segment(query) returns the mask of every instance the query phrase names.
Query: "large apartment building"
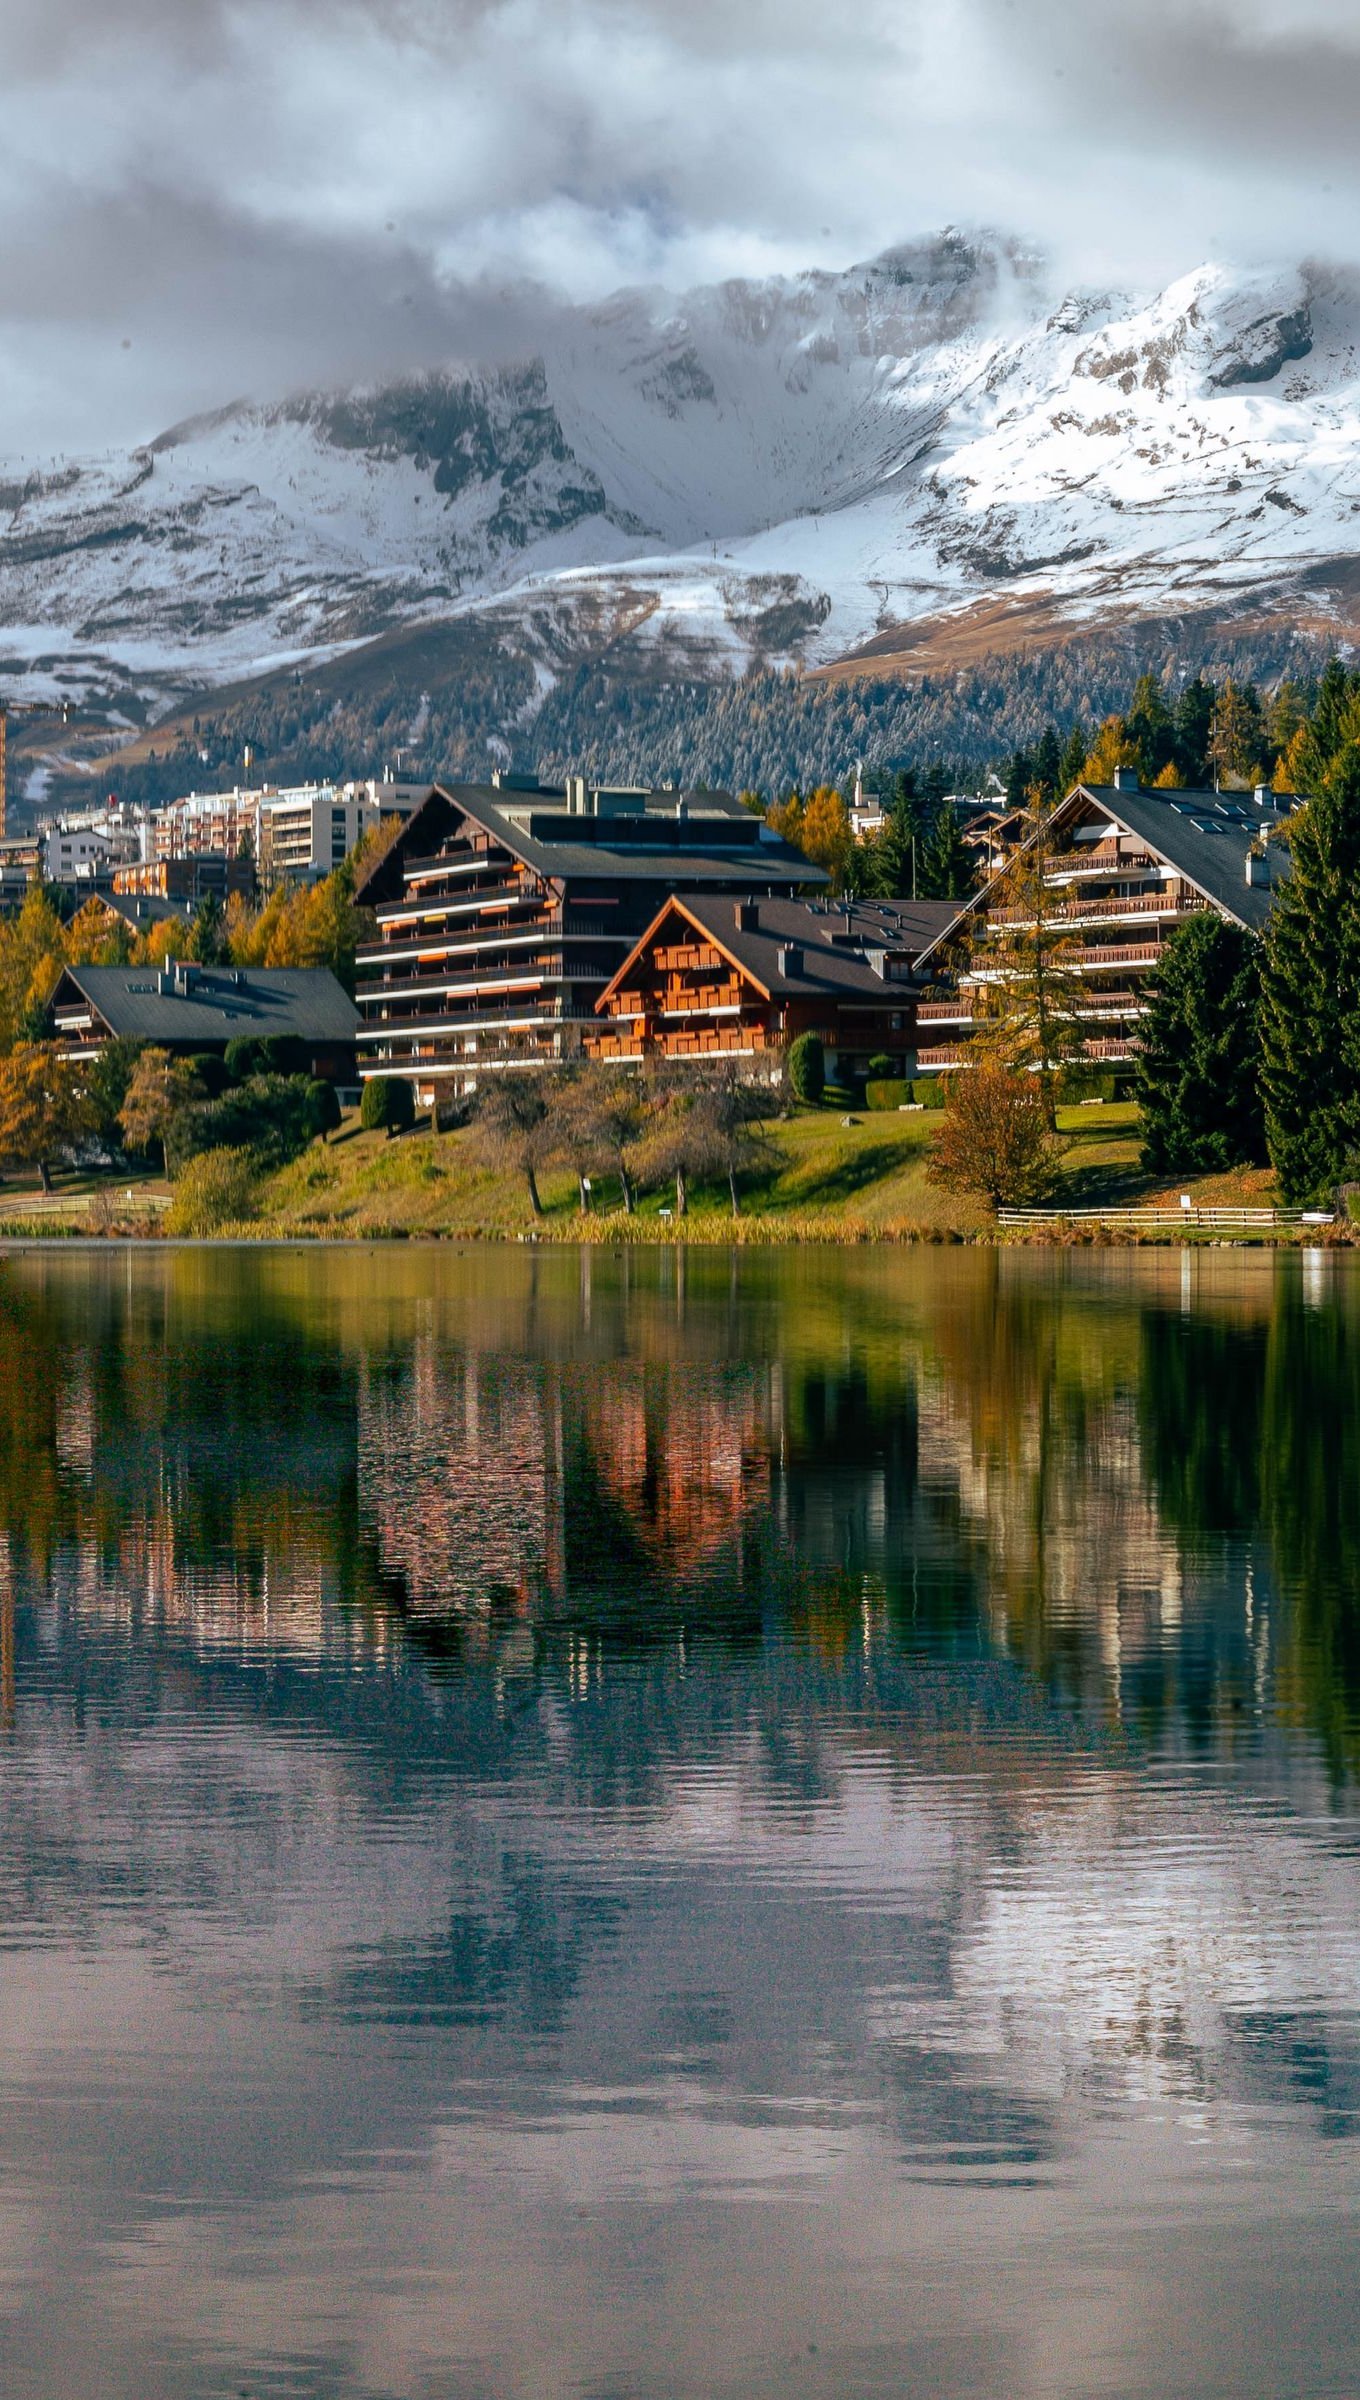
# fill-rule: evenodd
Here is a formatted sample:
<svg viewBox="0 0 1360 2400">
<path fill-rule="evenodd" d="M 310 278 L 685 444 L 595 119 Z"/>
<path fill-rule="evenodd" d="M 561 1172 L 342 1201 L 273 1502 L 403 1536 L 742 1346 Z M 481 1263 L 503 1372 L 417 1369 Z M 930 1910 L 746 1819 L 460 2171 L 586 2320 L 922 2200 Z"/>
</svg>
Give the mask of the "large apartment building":
<svg viewBox="0 0 1360 2400">
<path fill-rule="evenodd" d="M 825 875 L 728 794 L 596 789 L 578 778 L 548 788 L 524 778 L 499 777 L 489 785 L 434 787 L 357 893 L 377 914 L 379 939 L 359 957 L 360 1063 L 362 1075 L 413 1079 L 423 1099 L 470 1091 L 486 1073 L 547 1066 L 575 1053 L 596 1026 L 595 1002 L 673 890 L 772 896 L 825 887 Z"/>
<path fill-rule="evenodd" d="M 1049 819 L 1045 834 L 1046 920 L 1073 937 L 1068 959 L 1084 987 L 1079 1013 L 1089 1026 L 1084 1048 L 1094 1064 L 1116 1068 L 1133 1063 L 1138 1029 L 1170 935 L 1198 911 L 1211 910 L 1253 932 L 1260 932 L 1270 911 L 1273 880 L 1287 869 L 1287 853 L 1272 840 L 1296 802 L 1263 786 L 1247 792 L 1145 789 L 1133 770 L 1118 770 L 1112 786 L 1077 784 Z M 954 936 L 966 959 L 953 988 L 926 995 L 917 1005 L 918 1070 L 926 1073 L 958 1067 L 976 1020 L 979 994 L 996 975 L 997 938 L 1026 920 L 1009 896 L 1005 864 L 959 915 Z"/>
</svg>

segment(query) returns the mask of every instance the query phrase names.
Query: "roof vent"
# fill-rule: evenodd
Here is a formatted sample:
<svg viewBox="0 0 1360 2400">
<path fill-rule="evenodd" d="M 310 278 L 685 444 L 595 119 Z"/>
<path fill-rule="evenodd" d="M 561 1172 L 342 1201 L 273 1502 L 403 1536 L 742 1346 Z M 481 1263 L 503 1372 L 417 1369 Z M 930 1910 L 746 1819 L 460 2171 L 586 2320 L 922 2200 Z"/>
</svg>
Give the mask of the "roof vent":
<svg viewBox="0 0 1360 2400">
<path fill-rule="evenodd" d="M 735 905 L 735 927 L 738 932 L 752 932 L 758 929 L 759 913 L 757 901 L 751 900 L 738 900 Z"/>
<path fill-rule="evenodd" d="M 1114 771 L 1113 784 L 1115 789 L 1121 791 L 1137 791 L 1141 789 L 1140 777 L 1136 768 L 1128 766 L 1117 766 Z"/>
<path fill-rule="evenodd" d="M 780 946 L 778 954 L 778 965 L 781 976 L 790 979 L 800 978 L 803 972 L 803 952 L 801 947 L 789 944 Z"/>
</svg>

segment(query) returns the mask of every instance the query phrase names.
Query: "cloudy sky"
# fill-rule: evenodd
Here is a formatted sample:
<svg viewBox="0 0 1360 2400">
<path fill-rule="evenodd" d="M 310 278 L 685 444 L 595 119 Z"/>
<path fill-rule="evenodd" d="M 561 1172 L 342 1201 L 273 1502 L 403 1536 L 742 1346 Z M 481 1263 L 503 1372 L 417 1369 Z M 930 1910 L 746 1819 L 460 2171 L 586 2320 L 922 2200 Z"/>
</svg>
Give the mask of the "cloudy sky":
<svg viewBox="0 0 1360 2400">
<path fill-rule="evenodd" d="M 865 0 L 849 11 L 815 0 L 114 0 L 6 0 L 5 140 L 0 149 L 0 454 L 37 456 L 147 436 L 193 407 L 449 358 L 524 350 L 553 297 L 849 262 L 946 223 L 1001 226 L 1053 251 L 1059 275 L 1102 284 L 1165 280 L 1208 257 L 1360 256 L 1360 14 L 1353 0 L 1235 0 L 1231 14 L 1205 0 Z"/>
</svg>

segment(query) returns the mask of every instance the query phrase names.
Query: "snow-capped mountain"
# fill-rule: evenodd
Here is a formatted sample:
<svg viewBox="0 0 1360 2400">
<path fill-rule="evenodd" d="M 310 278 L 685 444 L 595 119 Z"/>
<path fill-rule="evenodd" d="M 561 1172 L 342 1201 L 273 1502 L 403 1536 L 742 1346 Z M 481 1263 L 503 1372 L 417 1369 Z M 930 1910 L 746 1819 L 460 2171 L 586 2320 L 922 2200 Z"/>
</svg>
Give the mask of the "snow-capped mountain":
<svg viewBox="0 0 1360 2400">
<path fill-rule="evenodd" d="M 949 235 L 846 272 L 707 288 L 678 299 L 642 292 L 557 317 L 540 358 L 487 371 L 446 371 L 343 393 L 233 404 L 123 456 L 0 466 L 0 682 L 10 692 L 123 693 L 141 715 L 193 691 L 371 640 L 402 625 L 482 615 L 517 634 L 543 676 L 613 626 L 706 674 L 761 658 L 819 664 L 860 652 L 893 655 L 912 627 L 1006 593 L 1079 621 L 1305 594 L 1325 612 L 1360 547 L 1360 281 L 1330 270 L 1248 273 L 1204 266 L 1152 296 L 1054 292 L 1043 265 L 1010 244 Z"/>
</svg>

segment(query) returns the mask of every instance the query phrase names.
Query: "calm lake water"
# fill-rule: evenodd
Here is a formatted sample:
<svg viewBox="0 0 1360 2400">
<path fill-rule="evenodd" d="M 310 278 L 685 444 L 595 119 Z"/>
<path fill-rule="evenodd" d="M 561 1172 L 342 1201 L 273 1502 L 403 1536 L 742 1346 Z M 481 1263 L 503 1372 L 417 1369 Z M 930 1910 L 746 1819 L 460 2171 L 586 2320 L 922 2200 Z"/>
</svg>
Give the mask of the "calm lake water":
<svg viewBox="0 0 1360 2400">
<path fill-rule="evenodd" d="M 1360 2391 L 1360 1261 L 1328 1254 L 543 1253 L 399 1248 L 365 1251 L 27 1251 L 0 1261 L 0 2390 L 7 2400 L 359 2400 L 1048 2400 L 1281 2400 Z"/>
</svg>

